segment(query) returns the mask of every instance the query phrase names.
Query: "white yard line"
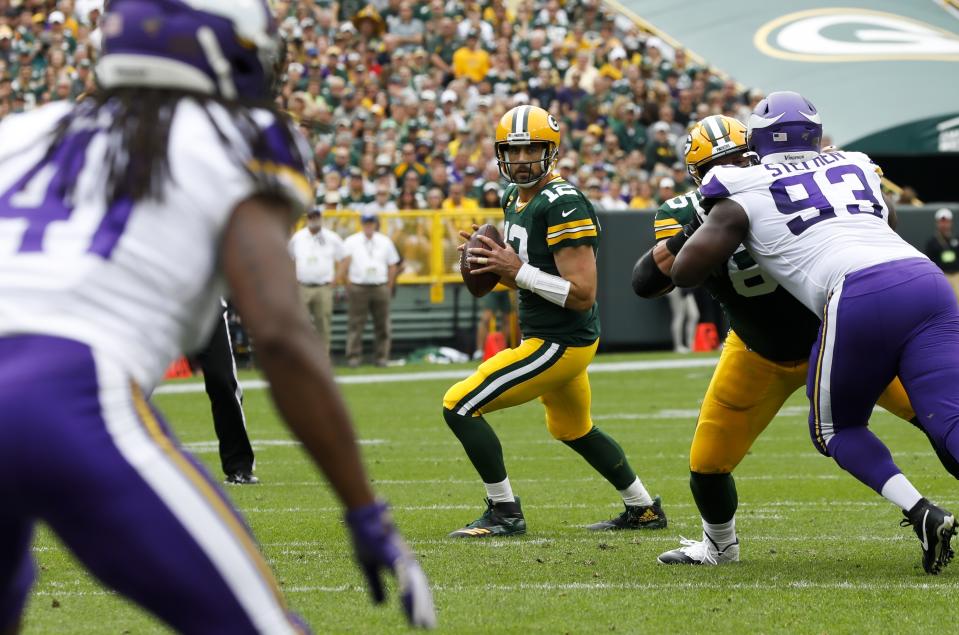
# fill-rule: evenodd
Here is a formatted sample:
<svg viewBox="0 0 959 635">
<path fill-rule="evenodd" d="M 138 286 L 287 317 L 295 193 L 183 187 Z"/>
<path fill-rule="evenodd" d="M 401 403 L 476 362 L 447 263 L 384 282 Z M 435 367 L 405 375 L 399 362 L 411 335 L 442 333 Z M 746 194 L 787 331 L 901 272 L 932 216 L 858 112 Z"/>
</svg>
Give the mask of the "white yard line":
<svg viewBox="0 0 959 635">
<path fill-rule="evenodd" d="M 718 361 L 718 357 L 614 362 L 598 362 L 589 366 L 589 373 L 629 372 L 690 368 L 713 368 Z M 404 373 L 391 373 L 341 376 L 336 378 L 336 382 L 343 385 L 358 384 L 372 384 L 419 381 L 450 380 L 458 380 L 469 376 L 473 371 L 469 369 L 440 371 L 427 371 Z M 174 383 L 162 385 L 155 390 L 153 394 L 168 394 L 197 393 L 206 391 L 203 383 L 196 382 Z M 259 390 L 268 387 L 267 381 L 258 379 L 240 381 L 240 387 L 244 390 Z"/>
<path fill-rule="evenodd" d="M 854 582 L 848 581 L 822 582 L 807 580 L 785 580 L 773 582 L 755 582 L 741 583 L 720 579 L 715 581 L 610 583 L 596 582 L 542 583 L 455 585 L 433 584 L 434 593 L 467 593 L 474 594 L 479 591 L 510 592 L 602 591 L 652 591 L 675 590 L 732 591 L 800 591 L 804 590 L 863 591 L 919 591 L 954 594 L 959 588 L 959 583 L 891 582 Z M 284 588 L 283 593 L 350 593 L 365 594 L 369 592 L 365 586 L 353 585 L 331 586 L 293 586 Z M 110 590 L 71 591 L 44 588 L 35 591 L 34 595 L 63 597 L 116 595 Z"/>
</svg>

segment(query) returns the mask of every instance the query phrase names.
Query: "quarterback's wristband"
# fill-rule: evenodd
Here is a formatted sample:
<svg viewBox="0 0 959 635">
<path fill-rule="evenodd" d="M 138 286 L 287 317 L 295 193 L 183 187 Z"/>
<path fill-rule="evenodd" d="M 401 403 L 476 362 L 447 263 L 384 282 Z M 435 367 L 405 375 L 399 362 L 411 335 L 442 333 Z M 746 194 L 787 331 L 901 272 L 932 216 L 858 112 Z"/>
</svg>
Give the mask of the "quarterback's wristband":
<svg viewBox="0 0 959 635">
<path fill-rule="evenodd" d="M 530 291 L 559 306 L 564 308 L 571 286 L 570 282 L 561 277 L 546 273 L 528 263 L 524 263 L 516 275 L 515 280 L 518 287 Z"/>
</svg>

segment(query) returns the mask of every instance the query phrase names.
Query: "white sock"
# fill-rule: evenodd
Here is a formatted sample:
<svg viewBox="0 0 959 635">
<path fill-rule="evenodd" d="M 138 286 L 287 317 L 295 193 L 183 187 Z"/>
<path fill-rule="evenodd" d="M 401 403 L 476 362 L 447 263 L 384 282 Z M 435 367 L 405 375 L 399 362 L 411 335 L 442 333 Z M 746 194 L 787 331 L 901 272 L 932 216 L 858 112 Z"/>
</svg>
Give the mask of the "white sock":
<svg viewBox="0 0 959 635">
<path fill-rule="evenodd" d="M 725 523 L 717 524 L 708 523 L 704 519 L 702 523 L 704 531 L 716 544 L 720 550 L 732 543 L 736 542 L 735 520 L 735 516 L 731 520 Z"/>
<path fill-rule="evenodd" d="M 893 476 L 883 485 L 880 493 L 885 498 L 901 508 L 904 511 L 908 511 L 914 507 L 922 497 L 918 491 L 902 473 Z"/>
<path fill-rule="evenodd" d="M 652 504 L 652 498 L 640 480 L 637 476 L 633 483 L 625 489 L 618 490 L 627 506 L 648 506 Z"/>
<path fill-rule="evenodd" d="M 514 502 L 515 499 L 508 477 L 502 481 L 497 483 L 484 483 L 487 493 L 488 498 L 495 503 Z"/>
</svg>

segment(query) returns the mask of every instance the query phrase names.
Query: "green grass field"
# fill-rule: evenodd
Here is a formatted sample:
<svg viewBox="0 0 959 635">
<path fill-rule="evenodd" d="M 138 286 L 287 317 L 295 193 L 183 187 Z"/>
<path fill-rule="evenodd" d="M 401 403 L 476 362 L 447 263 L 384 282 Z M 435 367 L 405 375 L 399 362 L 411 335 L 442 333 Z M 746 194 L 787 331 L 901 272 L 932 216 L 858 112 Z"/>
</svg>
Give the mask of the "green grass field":
<svg viewBox="0 0 959 635">
<path fill-rule="evenodd" d="M 549 438 L 538 401 L 488 417 L 501 438 L 514 491 L 521 496 L 530 531 L 524 538 L 451 542 L 445 534 L 480 515 L 485 492 L 461 448 L 442 420 L 439 404 L 450 378 L 342 386 L 353 411 L 367 466 L 377 492 L 392 503 L 397 523 L 420 558 L 433 584 L 441 633 L 578 633 L 789 632 L 793 633 L 932 632 L 953 614 L 959 583 L 959 564 L 932 578 L 921 571 L 919 544 L 910 528 L 899 528 L 900 512 L 816 452 L 807 435 L 805 397 L 797 392 L 736 471 L 740 502 L 737 525 L 742 546 L 742 562 L 721 567 L 667 567 L 655 564 L 657 554 L 678 545 L 679 536 L 700 538 L 700 520 L 688 490 L 688 449 L 697 410 L 712 369 L 704 367 L 592 373 L 593 419 L 623 445 L 631 462 L 651 492 L 662 495 L 670 527 L 661 531 L 591 534 L 582 526 L 620 512 L 618 494 L 567 447 Z M 262 485 L 230 488 L 227 492 L 249 521 L 293 607 L 319 632 L 385 633 L 405 630 L 396 601 L 374 609 L 351 557 L 338 503 L 274 414 L 265 390 L 246 392 L 246 409 Z M 165 627 L 91 579 L 44 527 L 34 542 L 40 572 L 25 619 L 25 633 L 165 633 Z M 873 428 L 889 444 L 901 468 L 928 497 L 954 510 L 959 507 L 955 481 L 944 472 L 921 433 L 885 412 L 876 411 Z M 154 399 L 184 443 L 219 477 L 212 423 L 205 393 L 159 394 Z M 469 367 L 420 366 L 384 370 L 382 374 L 463 370 Z M 597 362 L 680 358 L 662 355 L 600 356 Z M 343 379 L 359 374 L 342 370 Z"/>
</svg>

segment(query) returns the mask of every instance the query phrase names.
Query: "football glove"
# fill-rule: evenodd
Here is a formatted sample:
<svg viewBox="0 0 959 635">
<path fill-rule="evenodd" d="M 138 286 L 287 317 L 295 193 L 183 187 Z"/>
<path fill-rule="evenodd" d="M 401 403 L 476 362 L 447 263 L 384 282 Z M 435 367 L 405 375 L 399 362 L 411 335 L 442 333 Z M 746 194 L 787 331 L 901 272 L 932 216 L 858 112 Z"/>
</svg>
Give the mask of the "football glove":
<svg viewBox="0 0 959 635">
<path fill-rule="evenodd" d="M 383 569 L 390 570 L 397 578 L 402 608 L 411 626 L 430 629 L 436 627 L 436 616 L 429 583 L 419 564 L 392 523 L 386 504 L 382 502 L 375 503 L 346 511 L 346 522 L 351 532 L 357 561 L 367 579 L 373 602 L 377 604 L 384 602 L 386 593 L 381 574 Z"/>
</svg>

